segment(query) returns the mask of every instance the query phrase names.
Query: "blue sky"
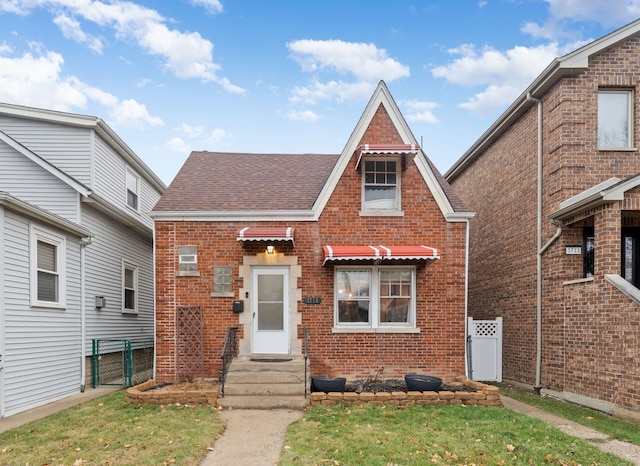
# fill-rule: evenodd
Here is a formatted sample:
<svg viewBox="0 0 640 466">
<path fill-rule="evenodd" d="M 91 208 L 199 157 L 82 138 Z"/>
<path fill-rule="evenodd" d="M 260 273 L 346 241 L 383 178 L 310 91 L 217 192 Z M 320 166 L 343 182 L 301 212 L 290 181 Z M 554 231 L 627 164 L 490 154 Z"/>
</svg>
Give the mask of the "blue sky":
<svg viewBox="0 0 640 466">
<path fill-rule="evenodd" d="M 340 153 L 380 79 L 385 81 L 418 141 L 443 174 L 555 57 L 561 56 L 640 17 L 640 0 L 434 0 L 430 1 L 382 0 L 170 0 L 164 1 L 24 0 L 0 0 L 0 101 L 96 116 L 105 120 L 157 175 L 169 185 L 191 150 L 272 153 Z"/>
</svg>

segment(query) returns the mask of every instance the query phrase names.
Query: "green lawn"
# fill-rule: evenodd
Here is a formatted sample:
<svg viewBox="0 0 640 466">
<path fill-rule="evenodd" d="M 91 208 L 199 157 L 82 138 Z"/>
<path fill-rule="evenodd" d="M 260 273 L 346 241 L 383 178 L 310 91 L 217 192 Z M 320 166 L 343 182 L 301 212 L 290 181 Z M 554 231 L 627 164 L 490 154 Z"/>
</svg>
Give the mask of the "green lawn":
<svg viewBox="0 0 640 466">
<path fill-rule="evenodd" d="M 165 464 L 198 465 L 208 452 L 208 448 L 223 429 L 222 422 L 214 409 L 207 407 L 170 406 L 165 408 L 157 406 L 137 407 L 124 400 L 125 391 L 119 391 L 60 412 L 18 428 L 0 434 L 0 465 L 15 465 L 161 465 Z"/>
<path fill-rule="evenodd" d="M 446 465 L 606 465 L 611 466 L 632 464 L 624 460 L 606 453 L 582 440 L 569 436 L 539 420 L 499 407 L 449 406 L 376 407 L 337 406 L 311 408 L 305 418 L 291 425 L 287 432 L 280 465 L 361 465 L 372 466 L 441 464 Z"/>
</svg>

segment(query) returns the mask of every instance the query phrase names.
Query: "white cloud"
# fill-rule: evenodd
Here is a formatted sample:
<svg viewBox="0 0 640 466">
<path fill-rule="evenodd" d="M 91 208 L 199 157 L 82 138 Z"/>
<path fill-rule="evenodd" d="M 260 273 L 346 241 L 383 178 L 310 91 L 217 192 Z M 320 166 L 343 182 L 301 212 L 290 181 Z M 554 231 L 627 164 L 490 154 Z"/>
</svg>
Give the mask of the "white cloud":
<svg viewBox="0 0 640 466">
<path fill-rule="evenodd" d="M 190 0 L 190 4 L 197 6 L 201 6 L 205 8 L 209 13 L 219 13 L 223 12 L 223 6 L 220 0 Z"/>
<path fill-rule="evenodd" d="M 449 50 L 449 54 L 461 56 L 446 65 L 437 67 L 432 70 L 433 77 L 442 78 L 451 83 L 469 87 L 486 86 L 486 88 L 476 94 L 465 103 L 460 106 L 478 113 L 489 113 L 514 100 L 559 54 L 558 44 L 551 43 L 531 48 L 518 46 L 504 52 L 488 47 L 478 52 L 474 46 L 466 45 Z"/>
<path fill-rule="evenodd" d="M 162 119 L 150 115 L 145 106 L 133 100 L 120 100 L 115 96 L 98 88 L 90 86 L 73 76 L 63 76 L 62 71 L 64 61 L 61 55 L 53 52 L 47 52 L 39 56 L 27 53 L 20 57 L 12 57 L 0 56 L 0 101 L 63 111 L 75 111 L 86 108 L 90 102 L 95 102 L 105 107 L 117 126 L 140 128 L 152 126 L 159 126 L 163 124 Z"/>
<path fill-rule="evenodd" d="M 206 140 L 207 142 L 212 143 L 219 143 L 226 139 L 228 139 L 232 137 L 231 133 L 229 133 L 222 129 L 218 128 L 211 130 Z"/>
<path fill-rule="evenodd" d="M 86 33 L 81 29 L 80 23 L 76 20 L 65 15 L 58 15 L 54 20 L 54 22 L 60 29 L 64 37 L 68 39 L 73 40 L 81 44 L 86 44 L 94 53 L 101 54 L 103 46 L 101 40 Z"/>
<path fill-rule="evenodd" d="M 375 84 L 363 81 L 352 83 L 341 81 L 331 81 L 324 83 L 315 81 L 306 87 L 295 87 L 292 92 L 289 100 L 294 103 L 303 103 L 313 105 L 317 104 L 322 101 L 331 100 L 343 101 L 357 99 L 365 99 L 370 96 L 373 91 Z"/>
<path fill-rule="evenodd" d="M 287 112 L 286 117 L 289 119 L 295 121 L 317 121 L 319 118 L 318 114 L 310 110 L 298 111 L 292 111 Z"/>
<path fill-rule="evenodd" d="M 615 0 L 611 1 L 593 0 L 545 0 L 549 5 L 549 13 L 552 19 L 569 19 L 573 21 L 594 21 L 608 27 L 625 23 L 638 18 L 640 15 L 640 0 Z"/>
<path fill-rule="evenodd" d="M 163 122 L 161 118 L 151 116 L 148 112 L 146 106 L 131 99 L 126 99 L 113 106 L 110 113 L 117 126 L 129 128 L 140 128 L 156 126 L 162 126 Z"/>
<path fill-rule="evenodd" d="M 174 137 L 167 141 L 166 145 L 171 151 L 183 154 L 188 154 L 192 151 L 189 145 L 186 144 L 183 139 L 178 137 Z"/>
<path fill-rule="evenodd" d="M 190 125 L 186 123 L 182 123 L 177 129 L 183 133 L 187 135 L 187 137 L 192 138 L 196 138 L 202 135 L 205 131 L 203 126 L 196 126 Z"/>
<path fill-rule="evenodd" d="M 355 43 L 338 40 L 299 40 L 288 43 L 287 47 L 291 52 L 291 58 L 300 65 L 303 71 L 314 74 L 312 82 L 307 86 L 294 87 L 289 100 L 295 103 L 301 102 L 313 105 L 326 100 L 336 100 L 340 101 L 367 98 L 379 80 L 390 82 L 403 77 L 408 77 L 410 72 L 408 67 L 393 59 L 388 57 L 386 50 L 377 48 L 374 44 Z M 321 82 L 316 75 L 322 72 L 338 74 L 344 79 L 331 79 L 325 82 Z"/>
<path fill-rule="evenodd" d="M 438 103 L 414 100 L 406 101 L 401 104 L 406 110 L 403 112 L 409 121 L 419 121 L 431 124 L 436 124 L 440 122 L 432 111 L 439 107 Z"/>
<path fill-rule="evenodd" d="M 324 69 L 334 70 L 341 74 L 353 75 L 357 79 L 372 82 L 382 80 L 389 82 L 402 77 L 408 77 L 410 73 L 408 67 L 393 59 L 388 57 L 386 50 L 378 48 L 373 44 L 345 42 L 340 40 L 299 40 L 288 43 L 287 46 L 292 53 L 292 58 L 301 66 L 304 71 L 313 72 Z"/>
<path fill-rule="evenodd" d="M 156 11 L 128 1 L 108 3 L 96 0 L 0 0 L 0 12 L 27 14 L 33 9 L 41 7 L 53 10 L 60 19 L 60 9 L 65 10 L 66 26 L 70 24 L 70 17 L 78 18 L 92 22 L 103 28 L 112 28 L 117 39 L 136 42 L 143 50 L 154 56 L 161 57 L 164 61 L 164 67 L 181 79 L 198 78 L 204 81 L 216 82 L 229 92 L 236 93 L 245 93 L 244 89 L 231 83 L 228 78 L 219 76 L 220 67 L 213 62 L 213 43 L 205 39 L 197 32 L 183 32 L 167 27 L 165 19 Z M 77 33 L 80 29 L 79 23 L 73 30 Z"/>
</svg>

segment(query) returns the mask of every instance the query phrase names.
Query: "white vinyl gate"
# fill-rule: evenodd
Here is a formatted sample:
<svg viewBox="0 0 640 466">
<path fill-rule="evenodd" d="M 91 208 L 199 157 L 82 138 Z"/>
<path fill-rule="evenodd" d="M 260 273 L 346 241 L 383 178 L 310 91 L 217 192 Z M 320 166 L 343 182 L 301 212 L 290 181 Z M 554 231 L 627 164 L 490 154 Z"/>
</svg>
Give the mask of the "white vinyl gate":
<svg viewBox="0 0 640 466">
<path fill-rule="evenodd" d="M 475 320 L 469 316 L 468 321 L 467 351 L 469 379 L 480 381 L 489 381 L 502 382 L 502 317 L 499 317 L 494 320 Z"/>
</svg>

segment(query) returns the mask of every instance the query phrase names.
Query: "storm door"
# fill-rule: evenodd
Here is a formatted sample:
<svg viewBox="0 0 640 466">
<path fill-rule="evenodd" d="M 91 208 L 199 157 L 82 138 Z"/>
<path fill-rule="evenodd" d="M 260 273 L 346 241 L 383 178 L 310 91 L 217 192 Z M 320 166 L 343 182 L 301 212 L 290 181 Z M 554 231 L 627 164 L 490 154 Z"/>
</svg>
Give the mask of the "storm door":
<svg viewBox="0 0 640 466">
<path fill-rule="evenodd" d="M 252 352 L 256 354 L 289 354 L 289 331 L 289 269 L 282 267 L 257 267 L 252 269 Z"/>
</svg>

